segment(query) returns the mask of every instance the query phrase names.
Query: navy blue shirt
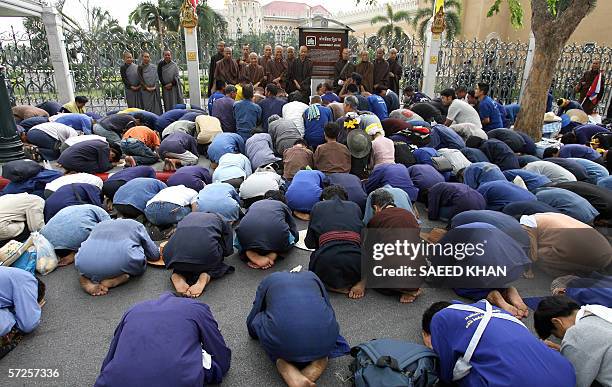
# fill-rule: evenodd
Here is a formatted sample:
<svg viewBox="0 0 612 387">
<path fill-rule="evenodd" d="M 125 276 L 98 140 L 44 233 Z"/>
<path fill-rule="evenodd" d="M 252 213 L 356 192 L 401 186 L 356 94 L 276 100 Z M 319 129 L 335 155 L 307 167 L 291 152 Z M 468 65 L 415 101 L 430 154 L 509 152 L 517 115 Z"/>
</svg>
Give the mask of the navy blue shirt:
<svg viewBox="0 0 612 387">
<path fill-rule="evenodd" d="M 488 118 L 490 119 L 490 123 L 486 125 L 483 125 L 483 130 L 487 131 L 490 130 L 504 127 L 499 110 L 498 110 L 495 102 L 490 96 L 486 96 L 483 100 L 479 102 L 478 109 L 481 120 Z"/>
<path fill-rule="evenodd" d="M 242 100 L 235 103 L 233 107 L 233 112 L 236 123 L 236 132 L 242 136 L 245 141 L 252 136 L 252 130 L 262 121 L 262 108 L 250 100 Z"/>
<path fill-rule="evenodd" d="M 208 111 L 209 115 L 212 115 L 213 114 L 213 110 L 214 102 L 218 99 L 220 99 L 224 97 L 225 95 L 222 93 L 218 91 L 214 92 L 209 98 L 208 103 Z"/>
<path fill-rule="evenodd" d="M 275 97 L 267 97 L 261 101 L 257 104 L 261 107 L 262 113 L 262 126 L 267 132 L 268 128 L 268 120 L 271 116 L 276 114 L 282 117 L 282 108 L 287 102 L 283 99 Z"/>
</svg>

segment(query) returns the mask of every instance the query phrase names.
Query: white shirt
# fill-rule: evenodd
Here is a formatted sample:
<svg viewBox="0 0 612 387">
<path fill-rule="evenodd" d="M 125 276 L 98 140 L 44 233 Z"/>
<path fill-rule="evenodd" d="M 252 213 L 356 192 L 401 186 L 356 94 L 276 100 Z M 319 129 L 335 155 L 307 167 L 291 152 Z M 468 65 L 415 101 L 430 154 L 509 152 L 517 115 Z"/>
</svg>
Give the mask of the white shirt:
<svg viewBox="0 0 612 387">
<path fill-rule="evenodd" d="M 298 130 L 303 137 L 305 130 L 303 115 L 306 110 L 309 106 L 302 102 L 297 101 L 293 101 L 284 105 L 282 109 L 282 114 L 283 118 L 294 122 Z"/>
<path fill-rule="evenodd" d="M 474 124 L 478 128 L 482 129 L 482 124 L 478 112 L 470 105 L 466 102 L 455 98 L 449 107 L 447 115 L 447 119 L 452 120 L 454 124 L 470 123 Z"/>
<path fill-rule="evenodd" d="M 77 173 L 73 174 L 68 174 L 60 177 L 46 184 L 45 190 L 49 190 L 54 192 L 61 187 L 68 184 L 78 183 L 82 183 L 89 184 L 96 186 L 100 189 L 102 189 L 103 183 L 102 179 L 99 177 L 91 174 L 85 173 Z"/>
<path fill-rule="evenodd" d="M 465 157 L 462 152 L 456 149 L 443 148 L 438 150 L 438 152 L 441 156 L 445 158 L 450 162 L 453 169 L 453 174 L 457 174 L 461 170 L 473 164 Z"/>
<path fill-rule="evenodd" d="M 39 130 L 45 133 L 51 137 L 63 143 L 68 139 L 74 137 L 78 137 L 78 132 L 70 126 L 61 123 L 51 122 L 45 122 L 30 128 Z"/>
<path fill-rule="evenodd" d="M 147 206 L 152 203 L 159 202 L 166 202 L 175 204 L 181 206 L 186 206 L 191 204 L 195 199 L 198 193 L 194 190 L 183 185 L 178 185 L 165 188 L 158 193 L 151 199 L 147 202 Z"/>
<path fill-rule="evenodd" d="M 241 184 L 239 192 L 240 198 L 244 199 L 248 199 L 263 195 L 270 190 L 278 190 L 282 180 L 281 176 L 274 172 L 268 171 L 259 171 L 254 173 L 250 176 Z"/>
<path fill-rule="evenodd" d="M 460 136 L 465 140 L 472 136 L 475 136 L 483 139 L 484 140 L 488 140 L 488 135 L 482 128 L 475 125 L 471 123 L 463 123 L 461 124 L 451 124 L 450 127 L 452 129 Z"/>
<path fill-rule="evenodd" d="M 98 140 L 106 142 L 108 142 L 106 138 L 98 135 L 92 134 L 88 135 L 82 135 L 70 138 L 65 141 L 65 144 L 69 147 L 77 143 L 93 140 Z"/>
</svg>

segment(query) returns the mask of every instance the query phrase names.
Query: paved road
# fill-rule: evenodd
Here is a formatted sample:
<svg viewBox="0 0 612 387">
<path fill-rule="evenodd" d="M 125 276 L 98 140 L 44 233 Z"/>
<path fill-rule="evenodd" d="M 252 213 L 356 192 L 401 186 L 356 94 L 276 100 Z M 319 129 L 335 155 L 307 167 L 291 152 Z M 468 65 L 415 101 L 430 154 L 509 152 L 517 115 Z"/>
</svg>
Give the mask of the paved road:
<svg viewBox="0 0 612 387">
<path fill-rule="evenodd" d="M 18 347 L 0 361 L 0 386 L 43 386 L 80 387 L 93 385 L 109 346 L 115 328 L 125 311 L 137 302 L 158 297 L 163 292 L 173 290 L 170 280 L 170 273 L 162 269 L 149 267 L 142 277 L 133 279 L 103 297 L 91 297 L 80 289 L 77 270 L 72 266 L 60 268 L 43 279 L 47 285 L 47 300 L 39 328 L 23 340 Z M 272 363 L 257 342 L 248 336 L 245 322 L 253 301 L 257 285 L 270 271 L 251 270 L 234 255 L 227 260 L 237 268 L 235 272 L 211 283 L 199 300 L 210 305 L 232 354 L 231 368 L 224 381 L 224 386 L 284 386 Z M 330 296 L 341 328 L 341 332 L 352 346 L 371 339 L 387 337 L 420 342 L 420 326 L 422 313 L 434 301 L 460 299 L 449 289 L 425 289 L 424 293 L 411 305 L 401 305 L 395 297 L 388 297 L 369 290 L 364 299 L 355 301 L 337 293 Z M 319 382 L 319 386 L 351 386 L 351 381 L 342 382 L 349 375 L 348 366 L 352 359 L 348 356 L 330 361 L 328 369 Z M 61 375 L 59 379 L 8 379 L 9 368 L 57 368 Z M 300 264 L 308 268 L 309 252 L 294 248 L 285 260 L 278 262 L 271 271 L 288 270 Z M 548 294 L 549 282 L 541 275 L 537 280 L 522 280 L 517 284 L 523 295 L 531 296 Z M 443 227 L 441 223 L 424 222 L 423 227 Z M 298 229 L 306 229 L 307 223 L 298 221 Z M 208 167 L 208 162 L 202 156 L 200 164 Z M 420 214 L 426 214 L 425 208 L 419 206 Z M 531 317 L 527 322 L 529 327 L 532 323 Z"/>
</svg>

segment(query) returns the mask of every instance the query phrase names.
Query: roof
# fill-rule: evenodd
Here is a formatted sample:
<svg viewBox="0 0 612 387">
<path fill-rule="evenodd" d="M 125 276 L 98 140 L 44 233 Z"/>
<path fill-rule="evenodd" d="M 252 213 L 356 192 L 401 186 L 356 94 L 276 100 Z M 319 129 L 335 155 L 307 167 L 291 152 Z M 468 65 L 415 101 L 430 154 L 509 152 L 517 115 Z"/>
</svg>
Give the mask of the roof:
<svg viewBox="0 0 612 387">
<path fill-rule="evenodd" d="M 313 14 L 317 14 L 332 15 L 324 6 L 319 5 L 312 7 L 304 3 L 288 1 L 272 1 L 262 7 L 263 15 L 266 16 L 285 16 L 298 18 L 307 17 Z"/>
</svg>

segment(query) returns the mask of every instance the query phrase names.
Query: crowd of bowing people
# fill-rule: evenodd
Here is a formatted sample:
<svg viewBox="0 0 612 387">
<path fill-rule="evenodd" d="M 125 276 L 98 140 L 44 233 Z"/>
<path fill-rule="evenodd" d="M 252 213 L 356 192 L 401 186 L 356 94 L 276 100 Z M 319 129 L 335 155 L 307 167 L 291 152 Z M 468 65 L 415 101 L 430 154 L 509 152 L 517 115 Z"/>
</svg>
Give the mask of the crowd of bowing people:
<svg viewBox="0 0 612 387">
<path fill-rule="evenodd" d="M 469 386 L 505 383 L 509 385 L 577 386 L 612 385 L 612 279 L 612 249 L 605 231 L 612 217 L 612 181 L 608 156 L 612 132 L 578 112 L 545 115 L 542 126 L 559 122 L 558 141 L 538 142 L 505 122 L 485 83 L 476 85 L 473 102 L 453 89 L 443 90 L 438 103 L 408 87 L 403 94 L 404 108 L 383 83 L 372 84 L 372 93 L 364 90 L 364 77 L 356 71 L 329 84 L 321 84 L 314 96 L 302 93 L 299 80 L 288 94 L 278 79 L 262 88 L 243 77 L 232 84 L 217 78 L 207 109 L 180 104 L 160 115 L 132 107 L 102 116 L 81 112 L 64 113 L 57 103 L 13 108 L 19 132 L 31 158 L 56 162 L 54 170 L 27 159 L 4 164 L 2 176 L 9 180 L 0 197 L 0 241 L 26 241 L 37 231 L 52 244 L 61 266 L 75 264 L 83 291 L 100 297 L 134 277 L 144 275 L 148 263 L 165 265 L 174 291 L 135 305 L 121 318 L 95 386 L 218 384 L 230 368 L 231 352 L 208 305 L 197 302 L 209 283 L 235 271 L 231 257 L 235 251 L 248 269 L 273 271 L 277 261 L 286 257 L 302 236 L 305 246 L 312 250 L 307 271 L 270 273 L 259 285 L 246 324 L 249 335 L 259 342 L 288 386 L 314 386 L 332 358 L 349 354 L 350 348 L 341 331 L 327 292 L 340 293 L 355 301 L 366 296 L 367 281 L 362 271 L 362 236 L 365 229 L 413 229 L 419 232 L 424 219 L 446 222 L 446 229 L 423 235 L 431 243 L 465 243 L 489 241 L 480 263 L 508 266 L 510 271 L 505 286 L 452 289 L 472 304 L 437 302 L 426 310 L 422 319 L 423 342 L 439 356 L 437 375 L 443 382 Z M 0 267 L 0 332 L 3 356 L 39 324 L 46 286 L 39 278 L 20 268 Z M 556 335 L 561 344 L 539 341 L 522 323 L 531 311 L 514 284 L 520 276 L 550 275 L 552 294 L 533 306 L 536 334 L 543 340 Z M 375 289 L 406 304 L 413 303 L 426 288 Z M 473 341 L 478 324 L 464 324 L 473 312 L 487 317 L 487 329 L 467 357 L 468 343 Z M 430 266 L 464 264 L 457 258 L 435 254 L 429 257 Z M 461 359 L 470 367 L 457 375 L 456 364 Z M 305 235 L 300 236 L 299 221 L 308 222 Z M 201 155 L 210 160 L 210 169 L 200 165 Z M 143 340 L 164 350 L 148 351 Z M 151 167 L 162 160 L 164 172 Z"/>
</svg>

